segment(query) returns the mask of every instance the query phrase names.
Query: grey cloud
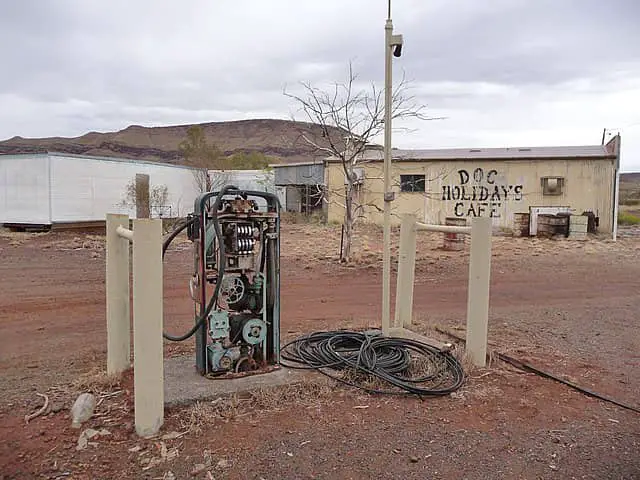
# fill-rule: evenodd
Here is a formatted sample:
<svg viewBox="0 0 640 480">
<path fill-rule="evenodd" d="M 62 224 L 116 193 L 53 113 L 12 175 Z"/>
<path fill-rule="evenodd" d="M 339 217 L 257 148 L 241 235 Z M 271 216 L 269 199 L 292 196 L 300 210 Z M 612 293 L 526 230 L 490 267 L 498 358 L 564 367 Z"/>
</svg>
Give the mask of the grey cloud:
<svg viewBox="0 0 640 480">
<path fill-rule="evenodd" d="M 283 85 L 293 88 L 300 80 L 317 84 L 346 78 L 348 60 L 353 60 L 363 82 L 383 80 L 383 31 L 386 3 L 363 0 L 310 2 L 295 0 L 192 1 L 188 2 L 129 0 L 94 2 L 81 0 L 5 1 L 0 9 L 0 54 L 4 73 L 0 77 L 0 101 L 10 94 L 13 113 L 0 113 L 0 138 L 18 134 L 80 133 L 90 130 L 121 128 L 129 124 L 163 124 L 243 118 L 251 115 L 285 117 L 296 108 L 282 94 Z M 393 61 L 397 79 L 401 69 L 414 81 L 414 93 L 431 108 L 432 115 L 448 115 L 459 120 L 424 126 L 426 132 L 439 131 L 448 136 L 464 118 L 484 118 L 478 112 L 499 109 L 502 121 L 493 128 L 508 129 L 512 124 L 526 125 L 533 99 L 542 102 L 575 93 L 586 99 L 607 94 L 613 88 L 626 88 L 625 79 L 640 79 L 640 34 L 635 26 L 640 16 L 640 2 L 633 0 L 598 1 L 594 0 L 393 0 L 395 30 L 406 38 L 402 57 Z M 485 133 L 467 132 L 460 140 L 482 138 Z M 503 120 L 508 114 L 514 117 L 510 123 Z"/>
<path fill-rule="evenodd" d="M 401 62 L 412 75 L 424 81 L 483 81 L 514 85 L 540 84 L 550 85 L 603 72 L 624 64 L 640 62 L 637 21 L 640 17 L 640 4 L 634 0 L 607 2 L 567 0 L 563 1 L 535 0 L 537 1 L 483 2 L 460 1 L 452 2 L 418 21 L 405 25 L 396 21 L 396 30 L 405 36 L 406 62 Z M 375 65 L 376 53 L 372 51 L 365 61 L 369 65 Z"/>
</svg>

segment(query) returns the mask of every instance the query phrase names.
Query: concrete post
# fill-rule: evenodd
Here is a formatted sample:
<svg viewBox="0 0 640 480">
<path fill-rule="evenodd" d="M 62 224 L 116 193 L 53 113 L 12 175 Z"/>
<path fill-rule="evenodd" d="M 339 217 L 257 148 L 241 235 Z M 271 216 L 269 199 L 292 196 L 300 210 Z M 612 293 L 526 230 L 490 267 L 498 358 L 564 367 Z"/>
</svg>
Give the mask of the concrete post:
<svg viewBox="0 0 640 480">
<path fill-rule="evenodd" d="M 130 321 L 129 250 L 129 241 L 117 234 L 118 227 L 128 228 L 129 220 L 128 215 L 106 214 L 106 311 L 107 333 L 107 371 L 108 375 L 119 374 L 130 367 Z"/>
<path fill-rule="evenodd" d="M 163 325 L 163 292 L 162 225 L 160 219 L 136 219 L 134 223 L 133 262 L 134 277 L 133 282 L 134 314 L 134 380 L 135 404 L 135 426 L 137 434 L 143 437 L 148 437 L 157 433 L 164 421 L 163 349 L 162 329 Z"/>
<path fill-rule="evenodd" d="M 394 327 L 406 327 L 412 324 L 412 314 L 414 283 L 417 232 L 416 225 L 416 216 L 409 214 L 402 216 L 398 262 L 395 315 L 394 320 Z"/>
<path fill-rule="evenodd" d="M 486 364 L 490 278 L 491 256 L 491 246 L 492 224 L 491 219 L 487 217 L 472 218 L 469 269 L 468 299 L 466 341 L 467 350 L 474 364 L 483 368 Z"/>
</svg>

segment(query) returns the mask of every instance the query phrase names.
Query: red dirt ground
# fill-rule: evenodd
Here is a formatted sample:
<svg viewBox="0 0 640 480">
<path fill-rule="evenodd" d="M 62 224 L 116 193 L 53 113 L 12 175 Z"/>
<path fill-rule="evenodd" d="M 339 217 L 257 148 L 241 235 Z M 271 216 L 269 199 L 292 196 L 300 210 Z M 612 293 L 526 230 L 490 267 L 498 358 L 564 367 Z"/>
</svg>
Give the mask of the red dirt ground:
<svg viewBox="0 0 640 480">
<path fill-rule="evenodd" d="M 69 427 L 68 409 L 73 399 L 71 383 L 87 370 L 104 367 L 106 338 L 104 308 L 104 255 L 102 238 L 62 233 L 39 235 L 0 235 L 0 435 L 0 479 L 8 478 L 461 478 L 640 478 L 640 415 L 582 395 L 559 384 L 497 364 L 490 369 L 473 372 L 466 386 L 451 397 L 422 400 L 371 396 L 338 387 L 313 399 L 288 398 L 289 404 L 254 407 L 246 399 L 226 418 L 216 418 L 201 429 L 173 439 L 138 440 L 133 433 L 130 377 L 121 382 L 121 393 L 105 399 L 87 426 L 111 431 L 85 450 L 75 451 L 79 431 Z M 540 366 L 580 384 L 632 404 L 640 405 L 640 340 L 637 327 L 640 293 L 640 239 L 628 238 L 614 244 L 597 238 L 584 243 L 495 237 L 493 254 L 490 326 L 490 347 Z M 376 326 L 380 320 L 380 232 L 372 230 L 359 232 L 354 265 L 347 267 L 335 263 L 340 231 L 334 227 L 287 225 L 282 234 L 282 330 L 285 337 L 315 330 Z M 419 243 L 414 310 L 416 330 L 433 334 L 431 326 L 445 327 L 465 335 L 467 252 L 440 251 L 441 236 L 424 234 Z M 171 332 L 183 331 L 193 319 L 187 284 L 192 262 L 186 243 L 167 254 L 165 273 L 165 321 Z M 170 409 L 162 433 L 184 430 L 185 419 L 194 409 Z M 50 394 L 55 412 L 24 424 L 24 415 L 37 410 L 42 401 L 35 392 Z M 190 342 L 166 345 L 167 354 L 191 350 Z M 145 471 L 145 458 L 158 459 Z M 196 465 L 204 467 L 190 477 Z"/>
</svg>

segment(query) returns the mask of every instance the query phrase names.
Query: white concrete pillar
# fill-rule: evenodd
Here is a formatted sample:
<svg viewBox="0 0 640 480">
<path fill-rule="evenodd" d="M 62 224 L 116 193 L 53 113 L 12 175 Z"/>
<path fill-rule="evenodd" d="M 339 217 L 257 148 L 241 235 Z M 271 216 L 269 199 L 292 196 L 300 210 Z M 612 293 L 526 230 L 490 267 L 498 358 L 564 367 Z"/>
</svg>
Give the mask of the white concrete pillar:
<svg viewBox="0 0 640 480">
<path fill-rule="evenodd" d="M 466 340 L 466 347 L 474 365 L 482 367 L 486 366 L 489 301 L 491 254 L 491 246 L 492 224 L 491 219 L 487 217 L 472 218 L 469 269 L 468 299 Z"/>
<path fill-rule="evenodd" d="M 412 313 L 414 286 L 416 247 L 417 232 L 416 223 L 416 216 L 411 214 L 407 214 L 402 216 L 398 262 L 395 315 L 394 320 L 394 327 L 407 327 L 411 325 L 412 321 Z M 382 332 L 386 335 L 388 332 Z"/>
<path fill-rule="evenodd" d="M 130 367 L 130 309 L 129 262 L 129 240 L 121 237 L 117 232 L 118 227 L 128 228 L 129 220 L 128 215 L 112 214 L 107 214 L 106 219 L 106 277 L 105 281 L 106 297 L 107 347 L 107 374 L 119 374 Z"/>
<path fill-rule="evenodd" d="M 133 259 L 134 339 L 134 384 L 135 406 L 135 426 L 137 434 L 143 437 L 152 436 L 158 432 L 164 421 L 163 351 L 163 289 L 162 226 L 161 219 L 136 219 L 134 223 Z"/>
</svg>

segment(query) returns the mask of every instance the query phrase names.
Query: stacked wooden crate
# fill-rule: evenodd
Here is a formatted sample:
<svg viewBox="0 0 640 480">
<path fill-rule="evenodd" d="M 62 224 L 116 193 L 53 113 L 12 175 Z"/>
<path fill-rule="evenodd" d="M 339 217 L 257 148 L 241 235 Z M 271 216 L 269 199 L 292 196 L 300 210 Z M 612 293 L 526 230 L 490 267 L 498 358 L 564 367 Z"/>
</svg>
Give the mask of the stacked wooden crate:
<svg viewBox="0 0 640 480">
<path fill-rule="evenodd" d="M 551 238 L 566 237 L 568 229 L 568 216 L 560 215 L 538 215 L 537 237 Z"/>
</svg>

